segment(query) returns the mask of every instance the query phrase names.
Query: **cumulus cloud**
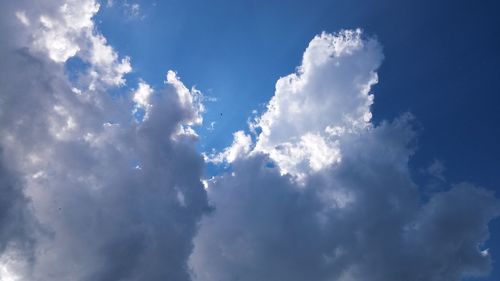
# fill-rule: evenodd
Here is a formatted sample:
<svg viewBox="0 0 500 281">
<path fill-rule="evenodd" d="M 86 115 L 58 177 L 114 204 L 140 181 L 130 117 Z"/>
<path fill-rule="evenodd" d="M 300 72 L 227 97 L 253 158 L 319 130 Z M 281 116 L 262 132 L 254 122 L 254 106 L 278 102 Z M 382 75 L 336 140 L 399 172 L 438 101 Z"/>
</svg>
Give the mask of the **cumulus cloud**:
<svg viewBox="0 0 500 281">
<path fill-rule="evenodd" d="M 154 91 L 152 87 L 144 81 L 140 81 L 136 90 L 134 91 L 133 96 L 133 100 L 135 103 L 133 113 L 136 114 L 142 113 L 142 118 L 138 118 L 140 122 L 141 121 L 148 118 L 149 112 L 149 111 L 152 106 L 150 102 L 151 96 L 152 95 Z"/>
<path fill-rule="evenodd" d="M 205 162 L 211 162 L 216 164 L 220 164 L 224 162 L 231 163 L 237 159 L 243 157 L 248 154 L 251 150 L 252 142 L 251 136 L 247 135 L 242 131 L 238 131 L 233 134 L 233 142 L 230 147 L 225 148 L 223 152 L 218 153 L 214 153 L 210 155 L 205 155 Z"/>
<path fill-rule="evenodd" d="M 64 63 L 71 58 L 77 56 L 89 65 L 86 75 L 86 80 L 91 81 L 88 85 L 91 89 L 103 86 L 119 86 L 125 83 L 124 75 L 131 72 L 130 58 L 126 57 L 120 58 L 116 52 L 107 42 L 104 36 L 98 32 L 92 19 L 98 11 L 100 6 L 96 1 L 92 0 L 79 1 L 73 0 L 65 1 L 45 1 L 36 6 L 30 5 L 29 1 L 16 1 L 16 3 L 6 3 L 3 7 L 15 8 L 15 16 L 19 23 L 23 25 L 18 33 L 17 38 L 22 46 L 30 49 L 31 53 L 41 56 L 48 56 L 53 62 Z M 4 13 L 5 22 L 12 18 L 12 10 L 6 9 Z"/>
<path fill-rule="evenodd" d="M 195 126 L 202 124 L 203 96 L 197 89 L 186 87 L 176 72 L 167 71 L 164 86 L 156 88 L 141 80 L 122 96 L 110 96 L 107 89 L 126 85 L 125 75 L 132 70 L 130 58 L 119 55 L 96 28 L 93 18 L 100 8 L 96 1 L 57 0 L 36 2 L 24 1 L 3 2 L 0 7 L 0 30 L 4 37 L 0 42 L 1 69 L 0 86 L 0 280 L 200 280 L 204 281 L 263 280 L 331 280 L 348 281 L 417 280 L 456 281 L 467 275 L 484 275 L 490 268 L 490 255 L 484 244 L 488 237 L 488 222 L 500 213 L 499 202 L 491 192 L 471 184 L 449 184 L 444 177 L 442 164 L 432 165 L 427 172 L 440 187 L 425 192 L 412 179 L 408 163 L 415 150 L 414 144 L 416 136 L 411 114 L 378 125 L 371 122 L 372 85 L 378 81 L 376 71 L 383 58 L 380 44 L 374 38 L 365 38 L 360 30 L 348 30 L 333 34 L 324 33 L 312 38 L 297 72 L 278 80 L 275 93 L 266 110 L 251 126 L 261 132 L 253 136 L 241 131 L 235 132 L 233 144 L 221 153 L 211 156 L 211 161 L 231 163 L 229 172 L 202 182 L 203 158 L 195 149 Z M 85 62 L 76 81 L 67 77 L 64 66 L 73 57 Z M 144 110 L 143 118 L 134 115 Z"/>
<path fill-rule="evenodd" d="M 255 150 L 269 154 L 272 159 L 279 163 L 282 173 L 289 173 L 302 176 L 309 171 L 317 171 L 327 166 L 341 161 L 341 155 L 336 142 L 342 134 L 370 127 L 371 116 L 370 107 L 373 102 L 373 96 L 369 91 L 371 86 L 378 81 L 376 71 L 383 57 L 380 45 L 373 39 L 362 40 L 360 30 L 348 30 L 335 35 L 324 33 L 315 37 L 310 43 L 304 54 L 302 63 L 297 72 L 279 79 L 276 84 L 276 91 L 267 108 L 256 124 L 262 131 L 259 135 Z"/>
<path fill-rule="evenodd" d="M 365 38 L 360 30 L 348 30 L 333 34 L 322 33 L 312 40 L 304 54 L 302 63 L 297 72 L 278 80 L 275 93 L 266 110 L 252 126 L 262 132 L 256 136 L 256 142 L 242 141 L 244 133 L 236 133 L 234 144 L 219 155 L 231 163 L 231 171 L 206 182 L 209 198 L 216 210 L 203 218 L 190 261 L 193 279 L 202 281 L 257 280 L 337 280 L 341 281 L 424 280 L 439 280 L 456 281 L 467 275 L 485 275 L 490 269 L 490 255 L 483 245 L 488 238 L 488 222 L 500 213 L 500 203 L 491 192 L 470 184 L 448 185 L 446 181 L 440 181 L 442 191 L 423 196 L 423 190 L 412 179 L 408 163 L 415 150 L 416 131 L 410 114 L 376 125 L 371 122 L 373 97 L 369 89 L 377 80 L 376 71 L 383 57 L 380 45 L 374 38 Z"/>
<path fill-rule="evenodd" d="M 203 164 L 202 157 L 197 153 L 191 135 L 179 134 L 179 130 L 201 123 L 202 106 L 198 103 L 201 93 L 195 90 L 188 90 L 174 72 L 168 72 L 164 87 L 156 90 L 141 80 L 135 93 L 116 99 L 105 91 L 108 87 L 119 86 L 125 82 L 123 75 L 131 69 L 126 58 L 120 60 L 118 54 L 95 29 L 92 17 L 100 6 L 94 1 L 68 1 L 43 1 L 33 7 L 22 1 L 2 4 L 2 32 L 6 37 L 0 47 L 2 61 L 0 81 L 0 148 L 2 152 L 0 166 L 0 280 L 189 280 L 187 261 L 199 220 L 209 209 L 205 191 L 200 180 Z M 72 83 L 65 74 L 64 64 L 71 56 L 77 56 L 91 66 L 82 73 L 88 78 Z M 131 112 L 136 106 L 147 107 L 148 118 L 134 123 Z"/>
</svg>

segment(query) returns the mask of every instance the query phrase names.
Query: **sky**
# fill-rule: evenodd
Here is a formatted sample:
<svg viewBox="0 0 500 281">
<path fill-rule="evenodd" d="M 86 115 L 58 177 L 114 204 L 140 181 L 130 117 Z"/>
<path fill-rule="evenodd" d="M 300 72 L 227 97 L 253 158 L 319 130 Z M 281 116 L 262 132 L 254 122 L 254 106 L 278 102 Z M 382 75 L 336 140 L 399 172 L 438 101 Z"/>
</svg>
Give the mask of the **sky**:
<svg viewBox="0 0 500 281">
<path fill-rule="evenodd" d="M 278 280 L 351 281 L 405 280 L 499 280 L 500 224 L 499 176 L 500 146 L 498 80 L 500 76 L 500 21 L 497 1 L 343 1 L 177 1 L 86 0 L 22 1 L 0 3 L 0 58 L 0 193 L 0 280 L 163 280 L 188 281 Z"/>
</svg>

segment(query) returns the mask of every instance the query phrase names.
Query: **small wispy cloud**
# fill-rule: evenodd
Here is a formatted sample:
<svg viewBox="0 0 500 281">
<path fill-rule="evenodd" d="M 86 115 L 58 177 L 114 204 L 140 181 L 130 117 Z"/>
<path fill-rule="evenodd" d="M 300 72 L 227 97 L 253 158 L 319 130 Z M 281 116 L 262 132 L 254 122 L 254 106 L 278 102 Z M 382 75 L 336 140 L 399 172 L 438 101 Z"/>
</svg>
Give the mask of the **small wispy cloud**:
<svg viewBox="0 0 500 281">
<path fill-rule="evenodd" d="M 109 8 L 115 8 L 121 10 L 121 11 L 127 20 L 137 20 L 137 19 L 141 20 L 145 18 L 146 16 L 143 12 L 143 10 L 140 4 L 136 2 L 130 2 L 127 0 L 120 1 L 118 0 L 107 0 L 106 5 Z"/>
<path fill-rule="evenodd" d="M 141 6 L 137 3 L 130 3 L 127 1 L 126 0 L 123 4 L 124 10 L 127 16 L 132 19 L 141 19 L 145 16 L 143 15 L 141 15 Z"/>
</svg>

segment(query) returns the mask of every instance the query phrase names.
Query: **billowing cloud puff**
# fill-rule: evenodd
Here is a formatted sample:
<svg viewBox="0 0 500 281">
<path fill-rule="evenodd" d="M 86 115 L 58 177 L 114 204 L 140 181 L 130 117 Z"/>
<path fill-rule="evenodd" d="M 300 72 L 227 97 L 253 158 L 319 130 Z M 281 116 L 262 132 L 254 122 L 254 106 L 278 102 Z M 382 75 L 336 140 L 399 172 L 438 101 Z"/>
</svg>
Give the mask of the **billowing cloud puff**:
<svg viewBox="0 0 500 281">
<path fill-rule="evenodd" d="M 90 88 L 123 85 L 125 81 L 123 76 L 131 71 L 130 59 L 126 57 L 120 58 L 113 48 L 107 42 L 104 36 L 98 32 L 92 19 L 99 9 L 100 5 L 95 0 L 64 0 L 56 1 L 39 1 L 35 6 L 29 1 L 19 1 L 3 4 L 4 10 L 2 14 L 6 23 L 16 29 L 10 40 L 18 46 L 22 46 L 29 49 L 31 53 L 37 56 L 46 56 L 52 61 L 58 63 L 64 63 L 69 59 L 76 56 L 89 65 L 83 78 Z"/>
<path fill-rule="evenodd" d="M 369 127 L 371 118 L 370 106 L 373 102 L 373 96 L 369 92 L 372 85 L 378 81 L 376 71 L 383 57 L 379 45 L 375 39 L 362 40 L 360 30 L 347 30 L 335 35 L 323 33 L 312 40 L 304 54 L 302 63 L 297 72 L 277 80 L 275 94 L 269 103 L 267 110 L 259 119 L 257 125 L 262 131 L 259 135 L 255 150 L 269 154 L 279 165 L 282 172 L 301 176 L 310 171 L 318 171 L 324 167 L 341 161 L 341 154 L 338 148 L 337 141 L 343 134 Z"/>
<path fill-rule="evenodd" d="M 231 163 L 237 159 L 246 155 L 251 151 L 252 145 L 252 141 L 251 136 L 246 134 L 242 131 L 238 131 L 233 134 L 233 143 L 222 152 L 221 153 L 205 154 L 205 161 L 210 162 L 217 164 L 220 164 L 224 162 Z"/>
<path fill-rule="evenodd" d="M 201 216 L 209 210 L 205 191 L 200 180 L 204 160 L 195 150 L 192 135 L 178 133 L 199 123 L 202 107 L 198 102 L 200 92 L 186 88 L 174 72 L 169 72 L 163 88 L 154 90 L 142 80 L 136 92 L 115 98 L 103 90 L 107 87 L 120 85 L 125 81 L 121 75 L 127 72 L 117 54 L 95 30 L 91 18 L 100 5 L 93 1 L 50 1 L 31 7 L 21 2 L 2 4 L 2 30 L 8 30 L 0 48 L 2 74 L 0 78 L 0 193 L 0 280 L 189 280 L 187 260 L 192 250 L 192 240 Z M 75 86 L 65 75 L 64 62 L 75 54 L 91 65 L 82 71 L 99 73 L 94 79 L 82 80 Z M 131 113 L 137 105 L 147 106 L 148 118 L 136 123 Z M 8 27 L 19 28 L 21 35 Z"/>
<path fill-rule="evenodd" d="M 382 59 L 381 48 L 375 39 L 364 38 L 359 30 L 316 36 L 309 45 L 297 72 L 277 81 L 276 92 L 267 109 L 253 126 L 261 131 L 254 144 L 242 141 L 244 133 L 235 134 L 235 143 L 219 155 L 231 163 L 231 171 L 208 181 L 207 190 L 215 211 L 204 218 L 190 260 L 193 279 L 203 281 L 304 280 L 327 281 L 439 280 L 456 281 L 467 275 L 484 275 L 490 268 L 490 257 L 484 243 L 488 237 L 487 223 L 500 213 L 500 203 L 491 192 L 468 184 L 447 185 L 441 180 L 443 192 L 427 194 L 412 180 L 408 162 L 413 153 L 416 134 L 412 124 L 413 117 L 407 114 L 393 121 L 374 125 L 371 121 L 370 105 L 374 102 L 369 88 L 377 81 L 376 70 Z"/>
</svg>

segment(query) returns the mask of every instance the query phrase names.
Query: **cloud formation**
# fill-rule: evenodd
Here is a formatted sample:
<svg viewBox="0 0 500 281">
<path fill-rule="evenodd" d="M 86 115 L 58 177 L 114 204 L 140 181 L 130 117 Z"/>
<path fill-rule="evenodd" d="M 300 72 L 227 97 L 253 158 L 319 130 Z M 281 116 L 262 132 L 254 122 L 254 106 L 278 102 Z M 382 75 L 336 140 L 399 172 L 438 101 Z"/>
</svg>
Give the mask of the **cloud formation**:
<svg viewBox="0 0 500 281">
<path fill-rule="evenodd" d="M 412 180 L 408 162 L 415 150 L 416 133 L 411 115 L 406 114 L 393 121 L 376 125 L 371 122 L 372 95 L 369 88 L 378 81 L 376 71 L 383 57 L 379 43 L 375 39 L 363 37 L 361 30 L 348 30 L 333 34 L 322 33 L 312 40 L 304 54 L 302 64 L 296 72 L 278 80 L 275 93 L 266 110 L 257 120 L 252 129 L 259 133 L 254 144 L 237 132 L 233 145 L 219 155 L 231 163 L 231 171 L 208 181 L 208 198 L 217 209 L 203 219 L 190 260 L 193 279 L 202 281 L 259 280 L 371 281 L 394 280 L 439 280 L 456 281 L 467 275 L 485 275 L 490 268 L 490 255 L 483 245 L 488 237 L 487 223 L 499 214 L 500 204 L 491 192 L 468 184 L 447 185 L 441 181 L 443 191 L 424 196 L 422 189 Z"/>
<path fill-rule="evenodd" d="M 9 30 L 10 41 L 14 43 L 14 47 L 24 47 L 37 56 L 47 56 L 52 62 L 63 63 L 75 56 L 87 63 L 89 66 L 82 78 L 92 90 L 100 86 L 119 86 L 125 83 L 123 76 L 131 71 L 130 58 L 126 57 L 120 58 L 116 52 L 107 42 L 106 38 L 98 32 L 92 18 L 98 11 L 100 6 L 96 1 L 90 0 L 80 1 L 69 0 L 65 1 L 44 1 L 35 6 L 29 1 L 16 1 L 16 3 L 4 3 L 5 10 L 3 13 L 5 25 L 20 31 Z"/>
<path fill-rule="evenodd" d="M 124 94 L 110 94 L 108 90 L 127 85 L 126 74 L 132 71 L 131 59 L 120 55 L 97 29 L 93 19 L 100 6 L 95 0 L 24 1 L 20 0 L 0 3 L 0 31 L 5 37 L 0 42 L 0 194 L 0 280 L 121 280 L 280 281 L 437 280 L 456 281 L 467 275 L 485 275 L 490 267 L 490 255 L 483 244 L 488 238 L 488 222 L 499 214 L 500 204 L 491 192 L 471 184 L 449 185 L 442 175 L 444 167 L 437 164 L 427 172 L 440 179 L 433 190 L 424 192 L 411 178 L 408 162 L 415 150 L 415 133 L 411 114 L 378 125 L 371 122 L 372 86 L 378 80 L 376 72 L 383 58 L 380 44 L 374 38 L 365 38 L 360 30 L 348 30 L 333 34 L 323 33 L 313 38 L 305 52 L 302 63 L 297 72 L 278 80 L 275 94 L 264 113 L 251 125 L 255 135 L 235 132 L 233 144 L 211 160 L 230 163 L 229 172 L 202 183 L 203 157 L 195 148 L 197 137 L 193 127 L 202 123 L 203 97 L 199 90 L 187 88 L 175 71 L 167 71 L 164 86 L 157 89 L 141 79 Z M 75 79 L 70 79 L 66 68 L 73 59 L 81 63 Z"/>
<path fill-rule="evenodd" d="M 117 53 L 96 30 L 92 18 L 100 6 L 94 1 L 43 1 L 36 5 L 22 2 L 2 3 L 2 34 L 6 35 L 0 48 L 2 74 L 0 78 L 0 146 L 2 153 L 0 167 L 2 199 L 0 203 L 0 280 L 188 280 L 187 263 L 199 219 L 209 209 L 204 188 L 200 180 L 204 160 L 195 150 L 190 126 L 200 124 L 202 107 L 198 102 L 199 91 L 187 89 L 174 72 L 168 72 L 164 88 L 154 90 L 142 80 L 137 88 L 137 92 L 118 97 L 108 94 L 105 89 L 125 84 L 124 74 L 131 70 L 127 57 L 121 60 Z M 81 79 L 72 83 L 65 73 L 65 62 L 76 57 L 87 65 L 80 70 Z M 147 118 L 137 123 L 131 114 L 136 106 L 147 107 Z"/>
<path fill-rule="evenodd" d="M 279 163 L 282 172 L 301 176 L 308 171 L 317 171 L 327 166 L 341 161 L 341 155 L 336 143 L 342 134 L 362 129 L 370 125 L 371 116 L 370 107 L 373 102 L 373 97 L 370 93 L 370 88 L 378 79 L 375 71 L 380 64 L 383 57 L 380 45 L 373 39 L 361 40 L 361 30 L 348 30 L 335 35 L 324 33 L 313 38 L 304 54 L 303 61 L 297 72 L 279 79 L 276 84 L 276 91 L 268 106 L 267 111 L 261 116 L 256 125 L 261 129 L 255 150 L 269 154 L 272 159 Z"/>
</svg>

